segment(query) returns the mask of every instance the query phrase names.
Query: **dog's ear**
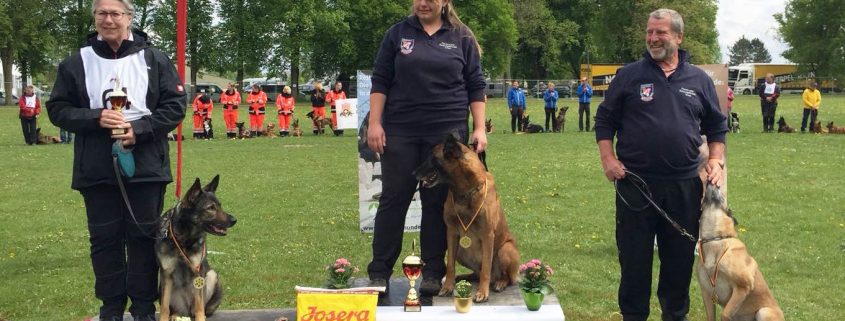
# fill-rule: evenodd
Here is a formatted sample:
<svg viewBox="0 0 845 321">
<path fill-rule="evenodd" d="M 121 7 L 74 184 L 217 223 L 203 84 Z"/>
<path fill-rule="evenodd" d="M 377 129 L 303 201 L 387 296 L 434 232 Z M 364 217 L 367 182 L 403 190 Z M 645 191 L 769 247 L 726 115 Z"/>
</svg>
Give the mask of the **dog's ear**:
<svg viewBox="0 0 845 321">
<path fill-rule="evenodd" d="M 443 153 L 445 158 L 449 158 L 454 159 L 460 158 L 462 156 L 461 143 L 460 143 L 456 133 L 450 133 L 449 135 L 448 133 L 444 142 Z"/>
<path fill-rule="evenodd" d="M 199 178 L 196 178 L 195 181 L 189 189 L 188 189 L 183 198 L 183 202 L 190 204 L 191 203 L 202 193 L 202 187 Z"/>
<path fill-rule="evenodd" d="M 204 191 L 209 192 L 215 192 L 217 188 L 219 180 L 219 174 L 213 178 L 211 182 L 206 185 L 203 189 Z"/>
</svg>

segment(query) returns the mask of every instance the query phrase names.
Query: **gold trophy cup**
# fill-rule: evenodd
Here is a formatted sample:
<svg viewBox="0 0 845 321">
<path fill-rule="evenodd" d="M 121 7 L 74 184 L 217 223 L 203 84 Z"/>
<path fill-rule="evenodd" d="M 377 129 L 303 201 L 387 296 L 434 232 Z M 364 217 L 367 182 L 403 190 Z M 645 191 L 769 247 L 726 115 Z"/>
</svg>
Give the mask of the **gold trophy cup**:
<svg viewBox="0 0 845 321">
<path fill-rule="evenodd" d="M 421 312 L 421 304 L 415 288 L 415 282 L 421 275 L 423 263 L 420 257 L 414 255 L 412 249 L 412 254 L 406 257 L 402 263 L 404 275 L 409 279 L 410 287 L 409 291 L 404 303 L 404 312 Z"/>
<path fill-rule="evenodd" d="M 112 109 L 118 112 L 123 112 L 123 109 L 126 105 L 128 98 L 125 92 L 123 92 L 120 86 L 120 82 L 117 80 L 115 80 L 115 87 L 113 91 L 109 94 L 108 99 L 112 106 Z M 125 128 L 113 128 L 111 131 L 113 135 L 122 135 L 127 133 L 129 131 Z"/>
</svg>

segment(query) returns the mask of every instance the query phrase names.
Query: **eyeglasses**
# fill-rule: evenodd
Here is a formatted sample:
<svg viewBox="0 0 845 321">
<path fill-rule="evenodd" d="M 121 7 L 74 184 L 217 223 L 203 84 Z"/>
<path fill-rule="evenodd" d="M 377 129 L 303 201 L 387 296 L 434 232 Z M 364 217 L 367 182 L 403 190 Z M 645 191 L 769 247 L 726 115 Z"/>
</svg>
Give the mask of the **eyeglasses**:
<svg viewBox="0 0 845 321">
<path fill-rule="evenodd" d="M 105 20 L 106 17 L 111 17 L 113 21 L 114 20 L 118 20 L 118 19 L 122 18 L 123 15 L 127 15 L 128 14 L 124 12 L 112 11 L 113 12 L 105 11 L 96 11 L 95 14 L 97 20 Z"/>
</svg>

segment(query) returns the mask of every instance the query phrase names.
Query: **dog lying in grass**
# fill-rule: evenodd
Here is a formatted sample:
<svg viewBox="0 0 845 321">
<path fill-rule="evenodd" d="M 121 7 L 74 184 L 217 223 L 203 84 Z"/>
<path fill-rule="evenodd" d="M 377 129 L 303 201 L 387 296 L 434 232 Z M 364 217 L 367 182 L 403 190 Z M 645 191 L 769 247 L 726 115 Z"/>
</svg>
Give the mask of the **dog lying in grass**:
<svg viewBox="0 0 845 321">
<path fill-rule="evenodd" d="M 59 137 L 55 136 L 43 135 L 41 132 L 41 128 L 37 128 L 36 130 L 37 138 L 37 143 L 38 145 L 49 144 L 56 144 L 61 143 L 61 139 Z"/>
<path fill-rule="evenodd" d="M 845 127 L 839 127 L 835 126 L 833 121 L 832 121 L 827 124 L 827 129 L 829 133 L 844 134 L 845 134 Z M 820 122 L 819 125 L 820 127 Z"/>
<path fill-rule="evenodd" d="M 781 116 L 777 122 L 778 126 L 778 132 L 781 133 L 794 133 L 795 129 L 787 125 L 787 124 L 783 116 Z"/>
<path fill-rule="evenodd" d="M 244 127 L 245 123 L 243 122 L 236 122 L 237 132 L 237 137 L 238 139 L 242 139 L 251 138 L 251 135 L 249 131 Z"/>
<path fill-rule="evenodd" d="M 528 133 L 540 133 L 544 132 L 544 130 L 542 126 L 537 124 L 531 124 L 530 122 L 529 115 L 526 114 L 523 119 L 523 132 Z"/>
</svg>

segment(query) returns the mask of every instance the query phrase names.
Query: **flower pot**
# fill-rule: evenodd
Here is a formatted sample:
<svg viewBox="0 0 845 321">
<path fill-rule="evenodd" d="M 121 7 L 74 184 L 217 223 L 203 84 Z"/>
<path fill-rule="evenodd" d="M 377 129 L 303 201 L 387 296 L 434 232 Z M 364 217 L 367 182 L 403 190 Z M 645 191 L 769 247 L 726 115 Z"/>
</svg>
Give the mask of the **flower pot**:
<svg viewBox="0 0 845 321">
<path fill-rule="evenodd" d="M 542 305 L 544 298 L 544 294 L 539 292 L 532 292 L 521 290 L 522 294 L 525 304 L 529 311 L 535 311 L 539 310 Z"/>
<path fill-rule="evenodd" d="M 458 297 L 454 298 L 454 304 L 457 311 L 457 312 L 462 313 L 468 313 L 472 305 L 472 298 L 456 298 Z"/>
</svg>

